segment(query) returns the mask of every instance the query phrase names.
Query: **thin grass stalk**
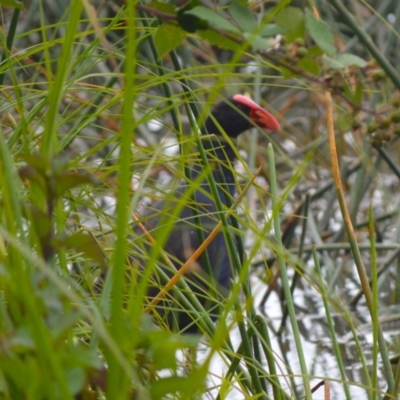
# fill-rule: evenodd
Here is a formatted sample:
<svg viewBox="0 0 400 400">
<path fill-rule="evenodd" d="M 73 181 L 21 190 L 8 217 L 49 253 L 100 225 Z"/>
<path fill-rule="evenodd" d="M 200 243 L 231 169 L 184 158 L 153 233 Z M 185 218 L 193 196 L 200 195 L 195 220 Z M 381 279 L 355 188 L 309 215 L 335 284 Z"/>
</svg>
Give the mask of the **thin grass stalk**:
<svg viewBox="0 0 400 400">
<path fill-rule="evenodd" d="M 336 188 L 338 195 L 338 199 L 346 230 L 351 250 L 358 273 L 366 301 L 371 316 L 372 318 L 373 306 L 372 295 L 370 286 L 356 238 L 353 226 L 350 217 L 346 202 L 343 188 L 339 171 L 339 164 L 337 154 L 333 117 L 333 107 L 332 98 L 330 92 L 325 92 L 327 111 L 326 110 L 329 145 L 331 157 L 332 170 Z M 379 325 L 379 344 L 385 372 L 389 393 L 393 393 L 394 384 L 393 373 L 391 367 L 386 345 L 381 328 Z"/>
<path fill-rule="evenodd" d="M 124 310 L 123 301 L 125 268 L 127 249 L 127 236 L 129 220 L 129 214 L 131 171 L 131 146 L 132 130 L 136 123 L 132 111 L 136 96 L 136 49 L 137 45 L 136 36 L 136 9 L 132 1 L 128 1 L 126 9 L 126 33 L 127 37 L 126 44 L 126 59 L 124 71 L 124 87 L 122 111 L 122 122 L 120 144 L 119 171 L 119 188 L 117 198 L 117 211 L 115 231 L 116 239 L 111 271 L 113 283 L 112 287 L 111 312 L 111 320 L 110 331 L 115 341 L 121 348 L 126 350 L 135 348 L 137 337 L 126 337 L 125 332 Z M 107 398 L 125 400 L 128 396 L 129 380 L 122 367 L 114 355 L 110 352 L 107 356 L 108 368 L 107 391 Z M 141 315 L 137 314 L 136 321 L 132 321 L 133 326 L 137 326 Z"/>
<path fill-rule="evenodd" d="M 370 253 L 371 257 L 371 266 L 372 288 L 372 311 L 371 316 L 373 332 L 372 355 L 372 387 L 373 389 L 378 388 L 378 363 L 379 341 L 379 304 L 378 281 L 377 254 L 375 246 L 375 234 L 373 209 L 371 204 L 368 211 L 369 219 L 369 235 L 371 247 Z M 377 400 L 377 391 L 372 389 L 371 397 L 372 400 Z"/>
<path fill-rule="evenodd" d="M 59 106 L 64 93 L 66 80 L 68 72 L 68 67 L 71 61 L 71 55 L 75 39 L 75 35 L 78 30 L 78 26 L 80 21 L 83 5 L 81 0 L 72 0 L 69 8 L 70 12 L 60 58 L 57 63 L 57 70 L 54 83 L 49 81 L 48 108 L 46 115 L 46 120 L 42 137 L 41 149 L 42 155 L 46 158 L 51 159 L 57 152 L 59 147 L 58 142 L 58 126 L 57 126 Z M 48 75 L 52 77 L 52 70 L 48 69 Z"/>
<path fill-rule="evenodd" d="M 236 354 L 240 355 L 240 359 L 241 357 L 245 363 L 250 375 L 252 380 L 252 384 L 254 385 L 254 389 L 253 393 L 258 395 L 260 399 L 266 399 L 266 394 L 264 391 L 262 383 L 259 375 L 257 369 L 252 361 L 254 358 L 254 354 L 252 350 L 250 338 L 248 334 L 247 330 L 243 321 L 238 321 L 239 332 L 242 339 L 242 347 L 241 345 L 242 352 L 237 351 Z M 237 312 L 241 314 L 242 312 L 241 306 L 238 301 L 235 306 Z"/>
<path fill-rule="evenodd" d="M 168 83 L 162 80 L 161 86 L 168 104 L 171 106 L 170 115 L 176 132 L 180 132 L 181 127 L 176 109 L 172 100 L 173 95 Z M 162 62 L 159 58 L 157 50 L 155 46 L 153 36 L 148 34 L 147 38 L 153 58 L 157 68 L 157 72 L 159 76 L 165 76 L 166 74 L 165 68 Z M 145 28 L 149 28 L 150 26 L 145 14 L 142 10 L 139 10 L 139 14 L 142 18 L 141 21 Z M 140 1 L 141 4 L 144 1 Z M 176 54 L 173 51 L 172 54 Z"/>
<path fill-rule="evenodd" d="M 258 335 L 254 335 L 251 337 L 253 348 L 252 350 L 254 355 L 254 359 L 257 360 L 260 366 L 260 370 L 265 371 L 260 361 L 258 360 L 262 360 L 261 352 L 260 347 L 261 349 L 261 344 L 259 344 Z M 263 392 L 267 394 L 268 393 L 267 388 L 267 382 L 265 376 L 259 376 L 262 374 L 258 373 Z"/>
<path fill-rule="evenodd" d="M 269 380 L 273 388 L 274 400 L 280 400 L 287 399 L 288 396 L 283 389 L 278 378 L 275 360 L 268 328 L 265 321 L 262 317 L 258 315 L 254 322 L 260 333 L 261 343 L 268 365 L 269 371 Z"/>
<path fill-rule="evenodd" d="M 325 285 L 323 281 L 319 260 L 317 253 L 315 249 L 313 249 L 312 254 L 314 262 L 316 274 L 320 284 L 319 288 L 323 302 L 324 306 L 327 323 L 330 333 L 334 352 L 338 365 L 346 398 L 346 399 L 350 400 L 352 399 L 348 385 L 348 381 L 345 370 L 335 330 L 335 325 L 331 315 L 329 302 L 328 301 L 328 295 L 325 289 Z"/>
<path fill-rule="evenodd" d="M 290 290 L 290 286 L 284 258 L 283 259 L 284 249 L 281 240 L 281 234 L 279 212 L 279 205 L 276 176 L 274 154 L 272 145 L 268 144 L 268 159 L 270 174 L 270 180 L 272 200 L 273 210 L 273 216 L 275 236 L 277 243 L 277 255 L 285 297 L 287 305 L 295 342 L 302 375 L 305 396 L 307 400 L 312 400 L 311 388 L 301 341 L 299 329 L 297 323 L 293 301 Z"/>
<path fill-rule="evenodd" d="M 118 76 L 112 76 L 101 89 L 103 90 L 98 90 L 95 98 L 91 103 L 91 105 L 84 114 L 70 130 L 68 134 L 60 140 L 59 147 L 60 145 L 60 151 L 68 147 L 80 132 L 95 118 L 99 115 L 101 115 L 101 110 L 97 109 L 108 93 L 108 89 L 112 88 L 118 80 Z M 108 33 L 120 22 L 123 17 L 123 13 L 118 13 L 109 24 L 105 30 L 104 34 Z M 87 49 L 83 52 L 82 57 L 90 52 L 101 41 L 97 37 L 94 42 L 90 43 Z M 120 66 L 117 70 L 119 71 L 125 67 L 122 61 Z M 109 107 L 109 104 L 103 108 Z"/>
<path fill-rule="evenodd" d="M 20 13 L 20 9 L 14 7 L 14 10 L 11 21 L 8 33 L 7 34 L 6 45 L 3 49 L 3 53 L 0 64 L 0 68 L 4 66 L 4 71 L 0 73 L 0 86 L 3 86 L 4 80 L 6 73 L 6 65 L 8 61 L 10 61 L 12 47 L 14 40 L 19 17 Z"/>
<path fill-rule="evenodd" d="M 398 362 L 397 365 L 395 376 L 395 384 L 394 388 L 393 397 L 394 399 L 398 399 L 399 398 L 400 384 L 400 362 Z"/>
<path fill-rule="evenodd" d="M 386 162 L 392 171 L 397 177 L 400 181 L 400 170 L 397 165 L 390 157 L 388 153 L 384 148 L 380 147 L 377 148 L 377 149 L 379 153 Z"/>
<path fill-rule="evenodd" d="M 300 217 L 302 217 L 302 229 L 300 239 L 299 246 L 297 250 L 297 257 L 300 261 L 302 259 L 307 230 L 307 216 L 309 212 L 310 200 L 310 196 L 311 195 L 307 194 L 304 201 L 302 209 L 302 213 Z M 278 335 L 281 335 L 283 332 L 288 314 L 287 305 L 285 306 L 282 319 L 281 324 L 278 330 Z M 297 270 L 295 270 L 290 289 L 293 296 L 293 294 L 297 283 L 301 273 Z"/>
<path fill-rule="evenodd" d="M 260 331 L 258 331 L 255 325 L 251 324 L 247 333 L 249 337 L 253 337 L 256 335 L 262 338 L 261 342 L 263 350 L 270 366 L 270 371 L 266 375 L 265 379 L 273 386 L 274 400 L 286 399 L 288 400 L 291 398 L 284 391 L 280 384 L 275 367 L 275 363 L 268 331 L 265 325 L 265 321 L 259 316 L 257 316 L 255 323 L 260 326 Z M 225 375 L 225 380 L 231 380 L 232 377 L 239 365 L 241 358 L 237 357 L 233 358 L 228 370 Z M 244 342 L 241 342 L 237 350 L 237 354 L 244 354 Z M 256 361 L 259 369 L 264 369 L 263 366 Z M 215 400 L 221 400 L 220 393 Z M 266 396 L 267 392 L 265 392 Z"/>
</svg>

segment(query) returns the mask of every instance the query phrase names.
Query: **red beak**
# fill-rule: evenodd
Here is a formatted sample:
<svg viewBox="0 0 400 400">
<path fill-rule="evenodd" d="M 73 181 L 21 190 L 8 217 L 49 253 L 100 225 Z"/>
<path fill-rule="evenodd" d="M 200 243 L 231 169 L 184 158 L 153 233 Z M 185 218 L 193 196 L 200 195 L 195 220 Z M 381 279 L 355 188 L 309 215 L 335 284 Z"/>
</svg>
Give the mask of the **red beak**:
<svg viewBox="0 0 400 400">
<path fill-rule="evenodd" d="M 250 113 L 249 117 L 256 125 L 268 130 L 272 130 L 279 131 L 281 128 L 279 123 L 275 117 L 248 97 L 238 94 L 232 97 L 234 100 L 250 108 Z"/>
</svg>

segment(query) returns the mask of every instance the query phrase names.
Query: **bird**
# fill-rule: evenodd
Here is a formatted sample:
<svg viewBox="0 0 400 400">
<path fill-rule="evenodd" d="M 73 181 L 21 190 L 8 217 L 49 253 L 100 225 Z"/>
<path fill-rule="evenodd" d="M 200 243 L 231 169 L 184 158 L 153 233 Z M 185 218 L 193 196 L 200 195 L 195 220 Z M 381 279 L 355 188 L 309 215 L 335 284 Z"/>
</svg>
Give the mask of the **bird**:
<svg viewBox="0 0 400 400">
<path fill-rule="evenodd" d="M 158 201 L 141 216 L 142 228 L 134 227 L 136 234 L 143 237 L 143 229 L 154 237 L 169 223 L 175 207 L 182 207 L 179 203 L 183 197 L 186 202 L 176 218 L 163 247 L 174 267 L 163 264 L 162 270 L 170 279 L 201 244 L 200 230 L 205 238 L 211 233 L 220 220 L 204 166 L 197 163 L 189 166 L 190 180 L 182 185 L 167 199 Z M 222 130 L 230 139 L 235 140 L 241 133 L 253 127 L 259 127 L 265 130 L 280 131 L 280 124 L 274 116 L 248 97 L 237 93 L 232 97 L 221 101 L 211 110 L 211 114 L 205 121 L 203 131 L 209 135 L 203 146 L 207 154 L 213 180 L 216 184 L 219 196 L 224 207 L 228 207 L 234 198 L 236 190 L 233 168 L 236 152 L 229 142 L 223 139 Z M 220 302 L 228 296 L 234 274 L 234 269 L 224 232 L 220 230 L 205 250 L 184 275 L 189 288 L 203 306 L 213 320 L 217 319 Z M 168 327 L 186 333 L 196 333 L 200 330 L 194 316 L 181 306 L 173 291 L 181 289 L 174 287 L 155 308 L 155 312 L 159 314 Z M 165 283 L 157 274 L 153 272 L 147 294 L 149 301 L 155 297 Z M 145 246 L 147 253 L 153 247 L 149 244 Z M 142 269 L 146 269 L 146 262 L 142 260 Z M 195 187 L 190 191 L 191 181 Z M 212 268 L 208 271 L 207 265 Z"/>
</svg>

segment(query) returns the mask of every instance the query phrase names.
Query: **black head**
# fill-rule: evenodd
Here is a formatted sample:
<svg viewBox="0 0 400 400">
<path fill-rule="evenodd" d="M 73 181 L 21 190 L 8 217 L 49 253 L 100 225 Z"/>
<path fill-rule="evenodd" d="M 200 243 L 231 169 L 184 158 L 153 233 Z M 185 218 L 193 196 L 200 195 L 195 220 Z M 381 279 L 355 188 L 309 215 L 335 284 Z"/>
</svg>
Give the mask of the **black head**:
<svg viewBox="0 0 400 400">
<path fill-rule="evenodd" d="M 226 101 L 223 101 L 216 105 L 211 111 L 212 117 L 211 116 L 205 121 L 205 126 L 209 134 L 219 134 L 220 130 L 219 125 L 226 134 L 231 138 L 235 138 L 245 131 L 253 126 L 258 126 L 270 130 L 280 130 L 280 126 L 277 120 L 270 113 L 250 99 L 241 95 L 236 95 Z M 215 121 L 219 122 L 217 125 Z"/>
</svg>

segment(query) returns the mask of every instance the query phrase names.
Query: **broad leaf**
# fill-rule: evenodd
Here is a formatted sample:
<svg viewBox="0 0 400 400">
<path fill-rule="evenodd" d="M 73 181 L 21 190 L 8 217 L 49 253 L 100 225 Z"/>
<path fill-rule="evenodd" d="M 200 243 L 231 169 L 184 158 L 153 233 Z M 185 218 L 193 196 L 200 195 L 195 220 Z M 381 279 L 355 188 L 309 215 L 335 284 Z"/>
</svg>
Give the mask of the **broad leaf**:
<svg viewBox="0 0 400 400">
<path fill-rule="evenodd" d="M 201 6 L 201 2 L 198 0 L 192 0 L 185 3 L 183 7 L 180 8 L 177 15 L 177 19 L 179 24 L 184 30 L 188 32 L 193 33 L 199 30 L 204 30 L 209 27 L 209 23 L 205 20 L 198 17 L 194 15 L 190 15 L 190 14 L 185 12 L 192 10 L 196 7 Z"/>
<path fill-rule="evenodd" d="M 343 64 L 345 66 L 357 66 L 361 68 L 364 68 L 367 64 L 367 62 L 359 56 L 347 53 L 342 53 L 344 54 L 339 54 L 336 58 L 336 60 Z"/>
<path fill-rule="evenodd" d="M 185 12 L 185 14 L 193 15 L 206 21 L 214 28 L 219 30 L 232 31 L 230 32 L 240 33 L 240 30 L 234 25 L 226 19 L 217 13 L 210 9 L 201 5 L 190 10 Z"/>
<path fill-rule="evenodd" d="M 254 14 L 250 11 L 248 7 L 243 6 L 236 1 L 232 1 L 232 2 L 228 9 L 229 13 L 243 32 L 252 32 L 256 31 L 258 26 L 256 18 Z"/>
<path fill-rule="evenodd" d="M 298 8 L 291 7 L 287 7 L 278 14 L 276 21 L 277 25 L 282 28 L 286 29 L 285 35 L 288 43 L 294 42 L 293 41 L 298 38 L 304 38 L 306 33 L 304 13 Z"/>
<path fill-rule="evenodd" d="M 320 72 L 320 66 L 318 62 L 311 58 L 310 58 L 307 57 L 300 60 L 299 63 L 300 68 L 306 72 L 310 73 L 314 75 L 318 76 Z"/>
<path fill-rule="evenodd" d="M 225 49 L 235 51 L 240 47 L 240 44 L 230 39 L 225 37 L 214 31 L 210 30 L 205 30 L 203 31 L 198 31 L 197 34 L 202 38 L 207 41 L 211 44 L 219 47 Z"/>
<path fill-rule="evenodd" d="M 329 69 L 342 69 L 344 68 L 344 64 L 343 64 L 339 61 L 331 57 L 324 55 L 321 58 L 322 61 L 325 67 Z"/>
<path fill-rule="evenodd" d="M 315 18 L 311 11 L 308 8 L 306 11 L 306 25 L 308 32 L 317 45 L 325 52 L 332 57 L 336 54 L 336 48 L 334 42 L 334 38 L 332 33 L 324 21 Z"/>
<path fill-rule="evenodd" d="M 273 39 L 270 39 L 249 33 L 244 33 L 243 35 L 249 43 L 254 51 L 265 50 L 271 49 L 271 48 L 273 44 Z"/>
<path fill-rule="evenodd" d="M 287 30 L 286 28 L 279 26 L 275 24 L 268 24 L 264 26 L 263 27 L 260 33 L 260 36 L 267 37 L 274 36 L 280 34 L 285 34 Z"/>
<path fill-rule="evenodd" d="M 149 8 L 154 9 L 155 9 L 162 12 L 170 14 L 176 14 L 175 7 L 171 4 L 165 3 L 158 1 L 153 1 L 145 5 Z"/>
<path fill-rule="evenodd" d="M 54 183 L 53 192 L 58 196 L 62 196 L 66 191 L 82 185 L 91 184 L 95 184 L 96 182 L 95 178 L 91 175 L 83 173 L 76 171 L 68 171 L 70 172 L 65 172 L 57 176 L 56 182 Z"/>
<path fill-rule="evenodd" d="M 166 23 L 163 23 L 157 30 L 154 37 L 154 42 L 157 49 L 159 58 L 160 58 L 180 45 L 181 45 L 187 34 L 180 26 L 178 26 Z"/>
<path fill-rule="evenodd" d="M 70 249 L 73 249 L 84 254 L 92 259 L 98 263 L 103 267 L 107 266 L 106 265 L 106 258 L 104 253 L 102 249 L 99 244 L 90 231 L 78 231 L 60 242 L 55 244 L 61 245 L 60 244 Z"/>
<path fill-rule="evenodd" d="M 176 394 L 179 393 L 182 395 L 178 398 L 198 398 L 193 396 L 193 390 L 194 386 L 193 377 L 189 377 L 171 376 L 172 377 L 160 378 L 152 382 L 150 391 L 152 399 L 157 399 L 166 398 L 167 395 L 175 394 L 174 398 L 176 398 Z M 170 398 L 170 396 L 167 397 Z"/>
<path fill-rule="evenodd" d="M 23 3 L 21 1 L 15 0 L 0 0 L 0 5 L 4 7 L 7 7 L 20 9 L 24 9 Z"/>
</svg>

